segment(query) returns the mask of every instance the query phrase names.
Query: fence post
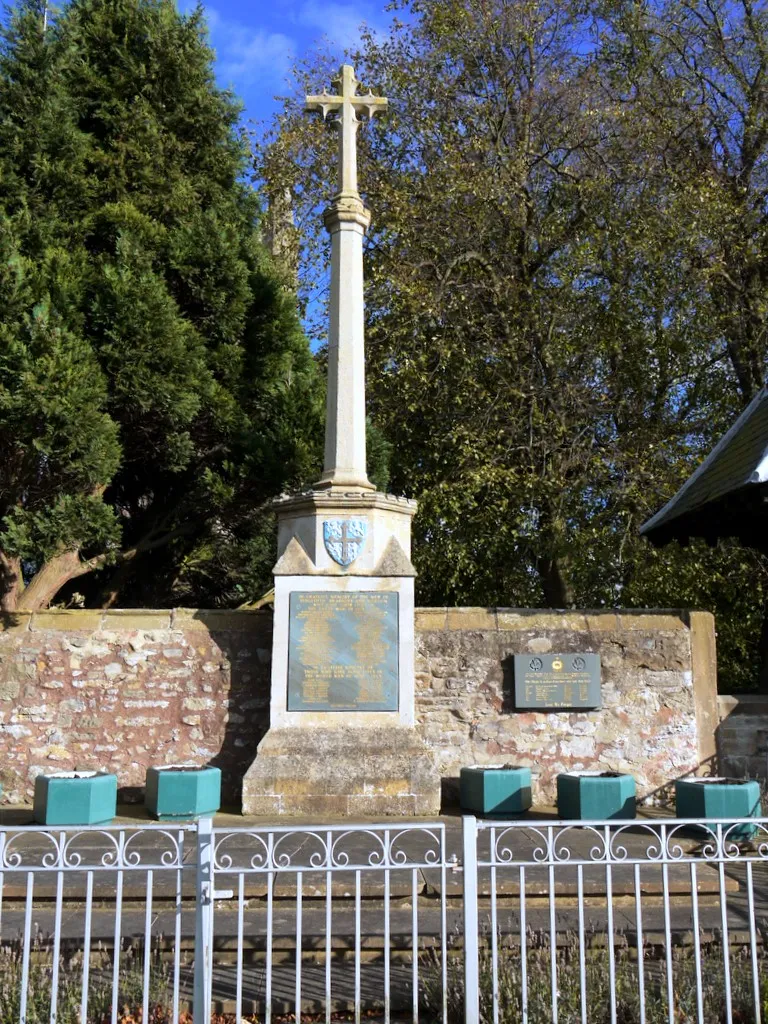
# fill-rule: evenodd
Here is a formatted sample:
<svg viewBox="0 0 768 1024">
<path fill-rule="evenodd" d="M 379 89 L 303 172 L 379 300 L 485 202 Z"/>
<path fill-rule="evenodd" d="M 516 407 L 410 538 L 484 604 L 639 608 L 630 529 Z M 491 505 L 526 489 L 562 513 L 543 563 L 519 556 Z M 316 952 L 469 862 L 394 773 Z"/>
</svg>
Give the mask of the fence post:
<svg viewBox="0 0 768 1024">
<path fill-rule="evenodd" d="M 193 1024 L 210 1024 L 212 1003 L 213 917 L 213 879 L 212 860 L 213 850 L 212 817 L 198 819 L 197 828 L 197 855 L 195 912 L 196 916 L 195 927 L 193 994 Z"/>
<path fill-rule="evenodd" d="M 464 934 L 464 984 L 465 1024 L 479 1024 L 479 943 L 478 902 L 477 837 L 477 821 L 474 816 L 468 815 L 462 817 L 463 845 L 463 912 Z"/>
</svg>

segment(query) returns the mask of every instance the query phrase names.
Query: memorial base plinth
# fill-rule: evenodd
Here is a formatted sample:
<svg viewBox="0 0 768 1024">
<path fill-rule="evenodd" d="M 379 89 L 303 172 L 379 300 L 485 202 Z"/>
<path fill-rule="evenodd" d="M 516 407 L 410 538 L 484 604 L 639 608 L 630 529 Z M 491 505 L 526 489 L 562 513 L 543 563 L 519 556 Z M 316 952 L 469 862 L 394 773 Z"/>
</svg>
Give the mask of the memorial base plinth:
<svg viewBox="0 0 768 1024">
<path fill-rule="evenodd" d="M 271 816 L 351 817 L 428 816 L 438 814 L 440 809 L 440 777 L 434 756 L 416 731 L 405 727 L 287 728 L 270 730 L 259 745 L 257 757 L 243 778 L 242 810 L 244 814 Z"/>
</svg>

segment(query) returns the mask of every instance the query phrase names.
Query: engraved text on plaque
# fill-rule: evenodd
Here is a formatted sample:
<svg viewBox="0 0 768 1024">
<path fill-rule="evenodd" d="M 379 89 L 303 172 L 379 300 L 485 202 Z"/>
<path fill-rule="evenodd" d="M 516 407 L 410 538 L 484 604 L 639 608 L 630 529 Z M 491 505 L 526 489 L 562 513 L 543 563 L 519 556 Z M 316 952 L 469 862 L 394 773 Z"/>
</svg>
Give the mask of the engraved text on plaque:
<svg viewBox="0 0 768 1024">
<path fill-rule="evenodd" d="M 290 594 L 288 684 L 288 711 L 398 711 L 398 594 L 393 592 L 294 592 Z"/>
<path fill-rule="evenodd" d="M 515 708 L 535 708 L 541 710 L 576 709 L 596 709 L 601 707 L 601 679 L 600 656 L 594 653 L 566 654 L 514 655 Z"/>
</svg>

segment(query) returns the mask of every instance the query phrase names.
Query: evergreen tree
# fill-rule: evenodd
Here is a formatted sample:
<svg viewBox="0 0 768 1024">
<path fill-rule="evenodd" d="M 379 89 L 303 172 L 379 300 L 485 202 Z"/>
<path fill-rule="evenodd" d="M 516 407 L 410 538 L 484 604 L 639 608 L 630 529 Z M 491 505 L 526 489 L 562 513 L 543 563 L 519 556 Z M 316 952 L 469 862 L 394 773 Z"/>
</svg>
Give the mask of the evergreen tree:
<svg viewBox="0 0 768 1024">
<path fill-rule="evenodd" d="M 268 585 L 273 543 L 269 498 L 316 472 L 323 398 L 315 366 L 300 329 L 293 301 L 259 240 L 258 209 L 253 191 L 243 182 L 247 152 L 237 126 L 240 108 L 230 94 L 216 87 L 201 12 L 180 16 L 172 0 L 74 0 L 46 27 L 38 0 L 23 0 L 13 13 L 0 54 L 0 513 L 0 558 L 6 579 L 2 605 L 8 611 L 41 607 L 76 585 L 90 603 L 229 603 L 243 601 Z"/>
</svg>

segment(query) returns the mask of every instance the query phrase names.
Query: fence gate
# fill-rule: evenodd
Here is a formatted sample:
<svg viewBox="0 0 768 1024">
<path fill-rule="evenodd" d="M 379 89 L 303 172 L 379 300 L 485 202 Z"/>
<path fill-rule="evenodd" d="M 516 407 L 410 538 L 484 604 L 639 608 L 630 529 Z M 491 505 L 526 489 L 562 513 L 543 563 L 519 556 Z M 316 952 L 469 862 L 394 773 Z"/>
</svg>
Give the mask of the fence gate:
<svg viewBox="0 0 768 1024">
<path fill-rule="evenodd" d="M 207 1000 L 233 1011 L 238 1016 L 259 1012 L 268 1024 L 273 1013 L 324 1012 L 327 1022 L 335 1011 L 350 1012 L 359 1023 L 363 1009 L 377 1008 L 388 1023 L 392 1014 L 408 1013 L 415 1023 L 425 1011 L 431 1019 L 447 1019 L 447 933 L 461 898 L 461 882 L 446 848 L 446 828 L 442 822 L 406 825 L 346 825 L 257 829 L 212 829 L 209 850 L 201 844 L 201 885 L 211 887 L 215 897 L 200 916 L 201 934 L 210 929 L 213 958 L 207 969 Z M 208 1002 L 201 1018 L 207 1021 Z"/>
</svg>

